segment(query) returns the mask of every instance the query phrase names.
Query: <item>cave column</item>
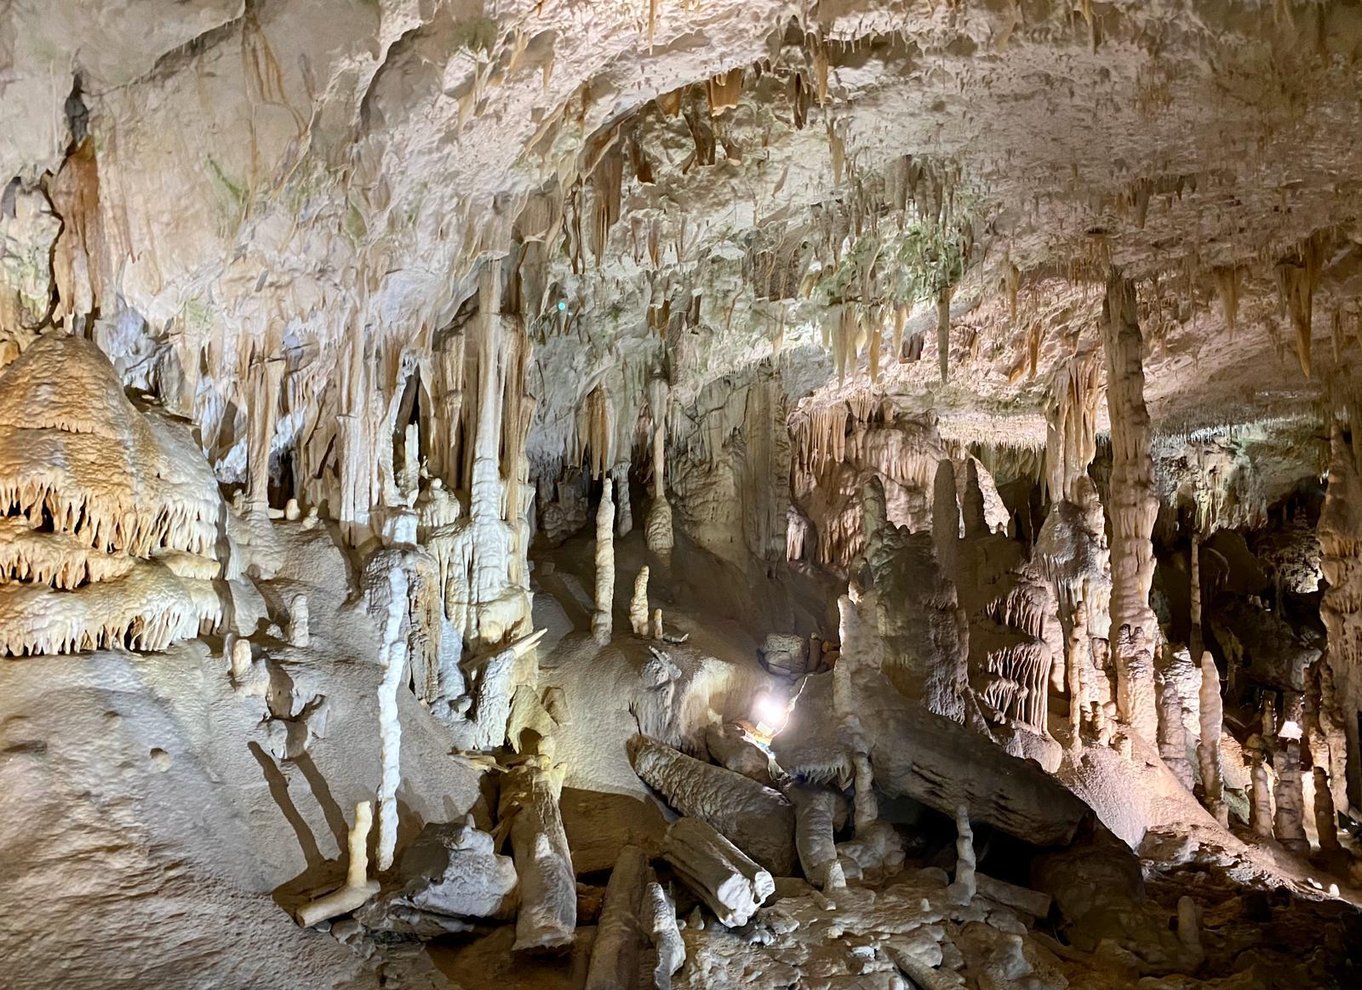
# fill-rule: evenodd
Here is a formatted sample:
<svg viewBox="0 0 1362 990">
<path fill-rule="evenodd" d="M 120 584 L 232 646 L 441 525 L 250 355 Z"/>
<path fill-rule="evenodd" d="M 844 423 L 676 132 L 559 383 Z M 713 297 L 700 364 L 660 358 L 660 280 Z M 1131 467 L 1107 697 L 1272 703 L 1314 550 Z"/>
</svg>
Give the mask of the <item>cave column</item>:
<svg viewBox="0 0 1362 990">
<path fill-rule="evenodd" d="M 1112 471 L 1110 490 L 1112 592 L 1111 597 L 1111 641 L 1117 676 L 1117 711 L 1130 728 L 1151 742 L 1157 738 L 1157 722 L 1152 659 L 1159 632 L 1156 618 L 1149 603 L 1154 567 L 1152 536 L 1158 505 L 1155 493 L 1149 415 L 1144 401 L 1143 342 L 1138 324 L 1135 283 L 1114 270 L 1108 276 L 1102 328 L 1107 364 L 1107 393 L 1112 445 Z"/>
<path fill-rule="evenodd" d="M 428 458 L 428 467 L 432 476 L 441 478 L 450 489 L 457 488 L 460 481 L 456 468 L 458 461 L 457 441 L 463 398 L 465 360 L 464 349 L 465 338 L 462 332 L 452 332 L 445 335 L 436 346 L 434 357 L 434 383 L 433 408 L 431 417 L 432 433 Z"/>
<path fill-rule="evenodd" d="M 1322 552 L 1322 570 L 1327 583 L 1321 602 L 1321 618 L 1327 631 L 1327 670 L 1321 670 L 1321 712 L 1326 718 L 1339 709 L 1344 739 L 1333 733 L 1346 750 L 1344 754 L 1329 753 L 1331 769 L 1346 766 L 1345 781 L 1332 774 L 1330 783 L 1334 802 L 1340 810 L 1362 806 L 1362 766 L 1359 762 L 1358 712 L 1362 712 L 1362 504 L 1362 443 L 1336 419 L 1332 429 L 1328 486 L 1318 525 L 1318 536 Z M 1355 416 L 1350 416 L 1352 429 L 1362 427 Z"/>
<path fill-rule="evenodd" d="M 259 358 L 252 363 L 250 372 L 247 494 L 248 504 L 267 508 L 271 449 L 277 422 L 281 388 L 285 364 L 283 358 Z"/>
</svg>

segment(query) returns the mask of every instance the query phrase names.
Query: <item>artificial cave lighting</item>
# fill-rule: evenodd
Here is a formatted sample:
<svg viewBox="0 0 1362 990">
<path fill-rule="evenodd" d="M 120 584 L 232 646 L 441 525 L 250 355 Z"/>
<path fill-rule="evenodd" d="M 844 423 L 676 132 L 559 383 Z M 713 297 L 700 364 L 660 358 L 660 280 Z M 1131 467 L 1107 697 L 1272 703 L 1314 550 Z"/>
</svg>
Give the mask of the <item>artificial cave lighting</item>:
<svg viewBox="0 0 1362 990">
<path fill-rule="evenodd" d="M 656 2 L 533 0 L 31 0 L 0 5 L 0 786 L 1 990 L 1306 990 L 1355 990 L 1362 985 L 1362 186 L 1362 18 L 1356 5 L 1308 0 Z"/>
</svg>

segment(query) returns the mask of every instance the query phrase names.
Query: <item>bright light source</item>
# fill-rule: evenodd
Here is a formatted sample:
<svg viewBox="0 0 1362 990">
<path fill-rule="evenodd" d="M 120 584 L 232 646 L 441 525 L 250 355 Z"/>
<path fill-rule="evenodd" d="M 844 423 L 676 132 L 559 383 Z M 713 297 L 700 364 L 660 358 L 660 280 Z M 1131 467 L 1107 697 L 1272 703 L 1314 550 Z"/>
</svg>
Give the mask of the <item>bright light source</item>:
<svg viewBox="0 0 1362 990">
<path fill-rule="evenodd" d="M 768 693 L 763 693 L 758 695 L 754 702 L 752 714 L 758 734 L 769 738 L 781 731 L 788 721 L 789 707 L 787 702 Z"/>
<path fill-rule="evenodd" d="M 1302 736 L 1302 731 L 1300 726 L 1293 720 L 1286 720 L 1283 724 L 1279 732 L 1279 737 L 1284 739 L 1295 740 L 1300 740 Z"/>
</svg>

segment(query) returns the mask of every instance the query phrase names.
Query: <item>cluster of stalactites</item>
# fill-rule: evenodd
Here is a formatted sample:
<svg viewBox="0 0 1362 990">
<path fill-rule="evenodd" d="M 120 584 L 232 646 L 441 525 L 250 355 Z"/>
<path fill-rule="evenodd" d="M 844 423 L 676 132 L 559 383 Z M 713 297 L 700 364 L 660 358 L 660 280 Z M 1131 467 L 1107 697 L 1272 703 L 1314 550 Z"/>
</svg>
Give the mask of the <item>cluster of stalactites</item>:
<svg viewBox="0 0 1362 990">
<path fill-rule="evenodd" d="M 70 535 L 81 543 L 103 553 L 125 553 L 135 557 L 150 557 L 156 550 L 167 549 L 214 557 L 222 509 L 221 504 L 163 499 L 148 505 L 91 492 L 66 492 L 52 482 L 32 478 L 0 480 L 0 505 L 6 517 L 23 517 L 34 530 L 45 525 L 50 518 L 52 531 Z"/>
<path fill-rule="evenodd" d="M 209 467 L 187 431 L 166 418 L 140 413 L 126 398 L 108 359 L 88 340 L 52 334 L 38 340 L 0 376 L 0 655 L 22 656 L 120 647 L 153 652 L 216 627 L 221 620 L 221 604 L 211 582 L 219 576 L 218 545 L 226 510 Z"/>
</svg>

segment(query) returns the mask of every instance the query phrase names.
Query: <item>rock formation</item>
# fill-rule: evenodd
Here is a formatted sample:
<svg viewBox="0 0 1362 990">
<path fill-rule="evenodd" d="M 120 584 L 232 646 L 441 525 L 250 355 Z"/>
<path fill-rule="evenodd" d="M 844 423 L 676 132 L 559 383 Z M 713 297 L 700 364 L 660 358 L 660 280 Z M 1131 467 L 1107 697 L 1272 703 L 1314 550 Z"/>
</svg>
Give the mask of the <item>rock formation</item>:
<svg viewBox="0 0 1362 990">
<path fill-rule="evenodd" d="M 0 6 L 0 787 L 20 813 L 0 817 L 0 987 L 479 986 L 941 988 L 1173 987 L 1353 986 L 1362 775 L 1362 405 L 1362 183 L 1359 11 L 1344 3 L 786 3 L 758 0 L 673 4 L 45 0 Z"/>
</svg>

